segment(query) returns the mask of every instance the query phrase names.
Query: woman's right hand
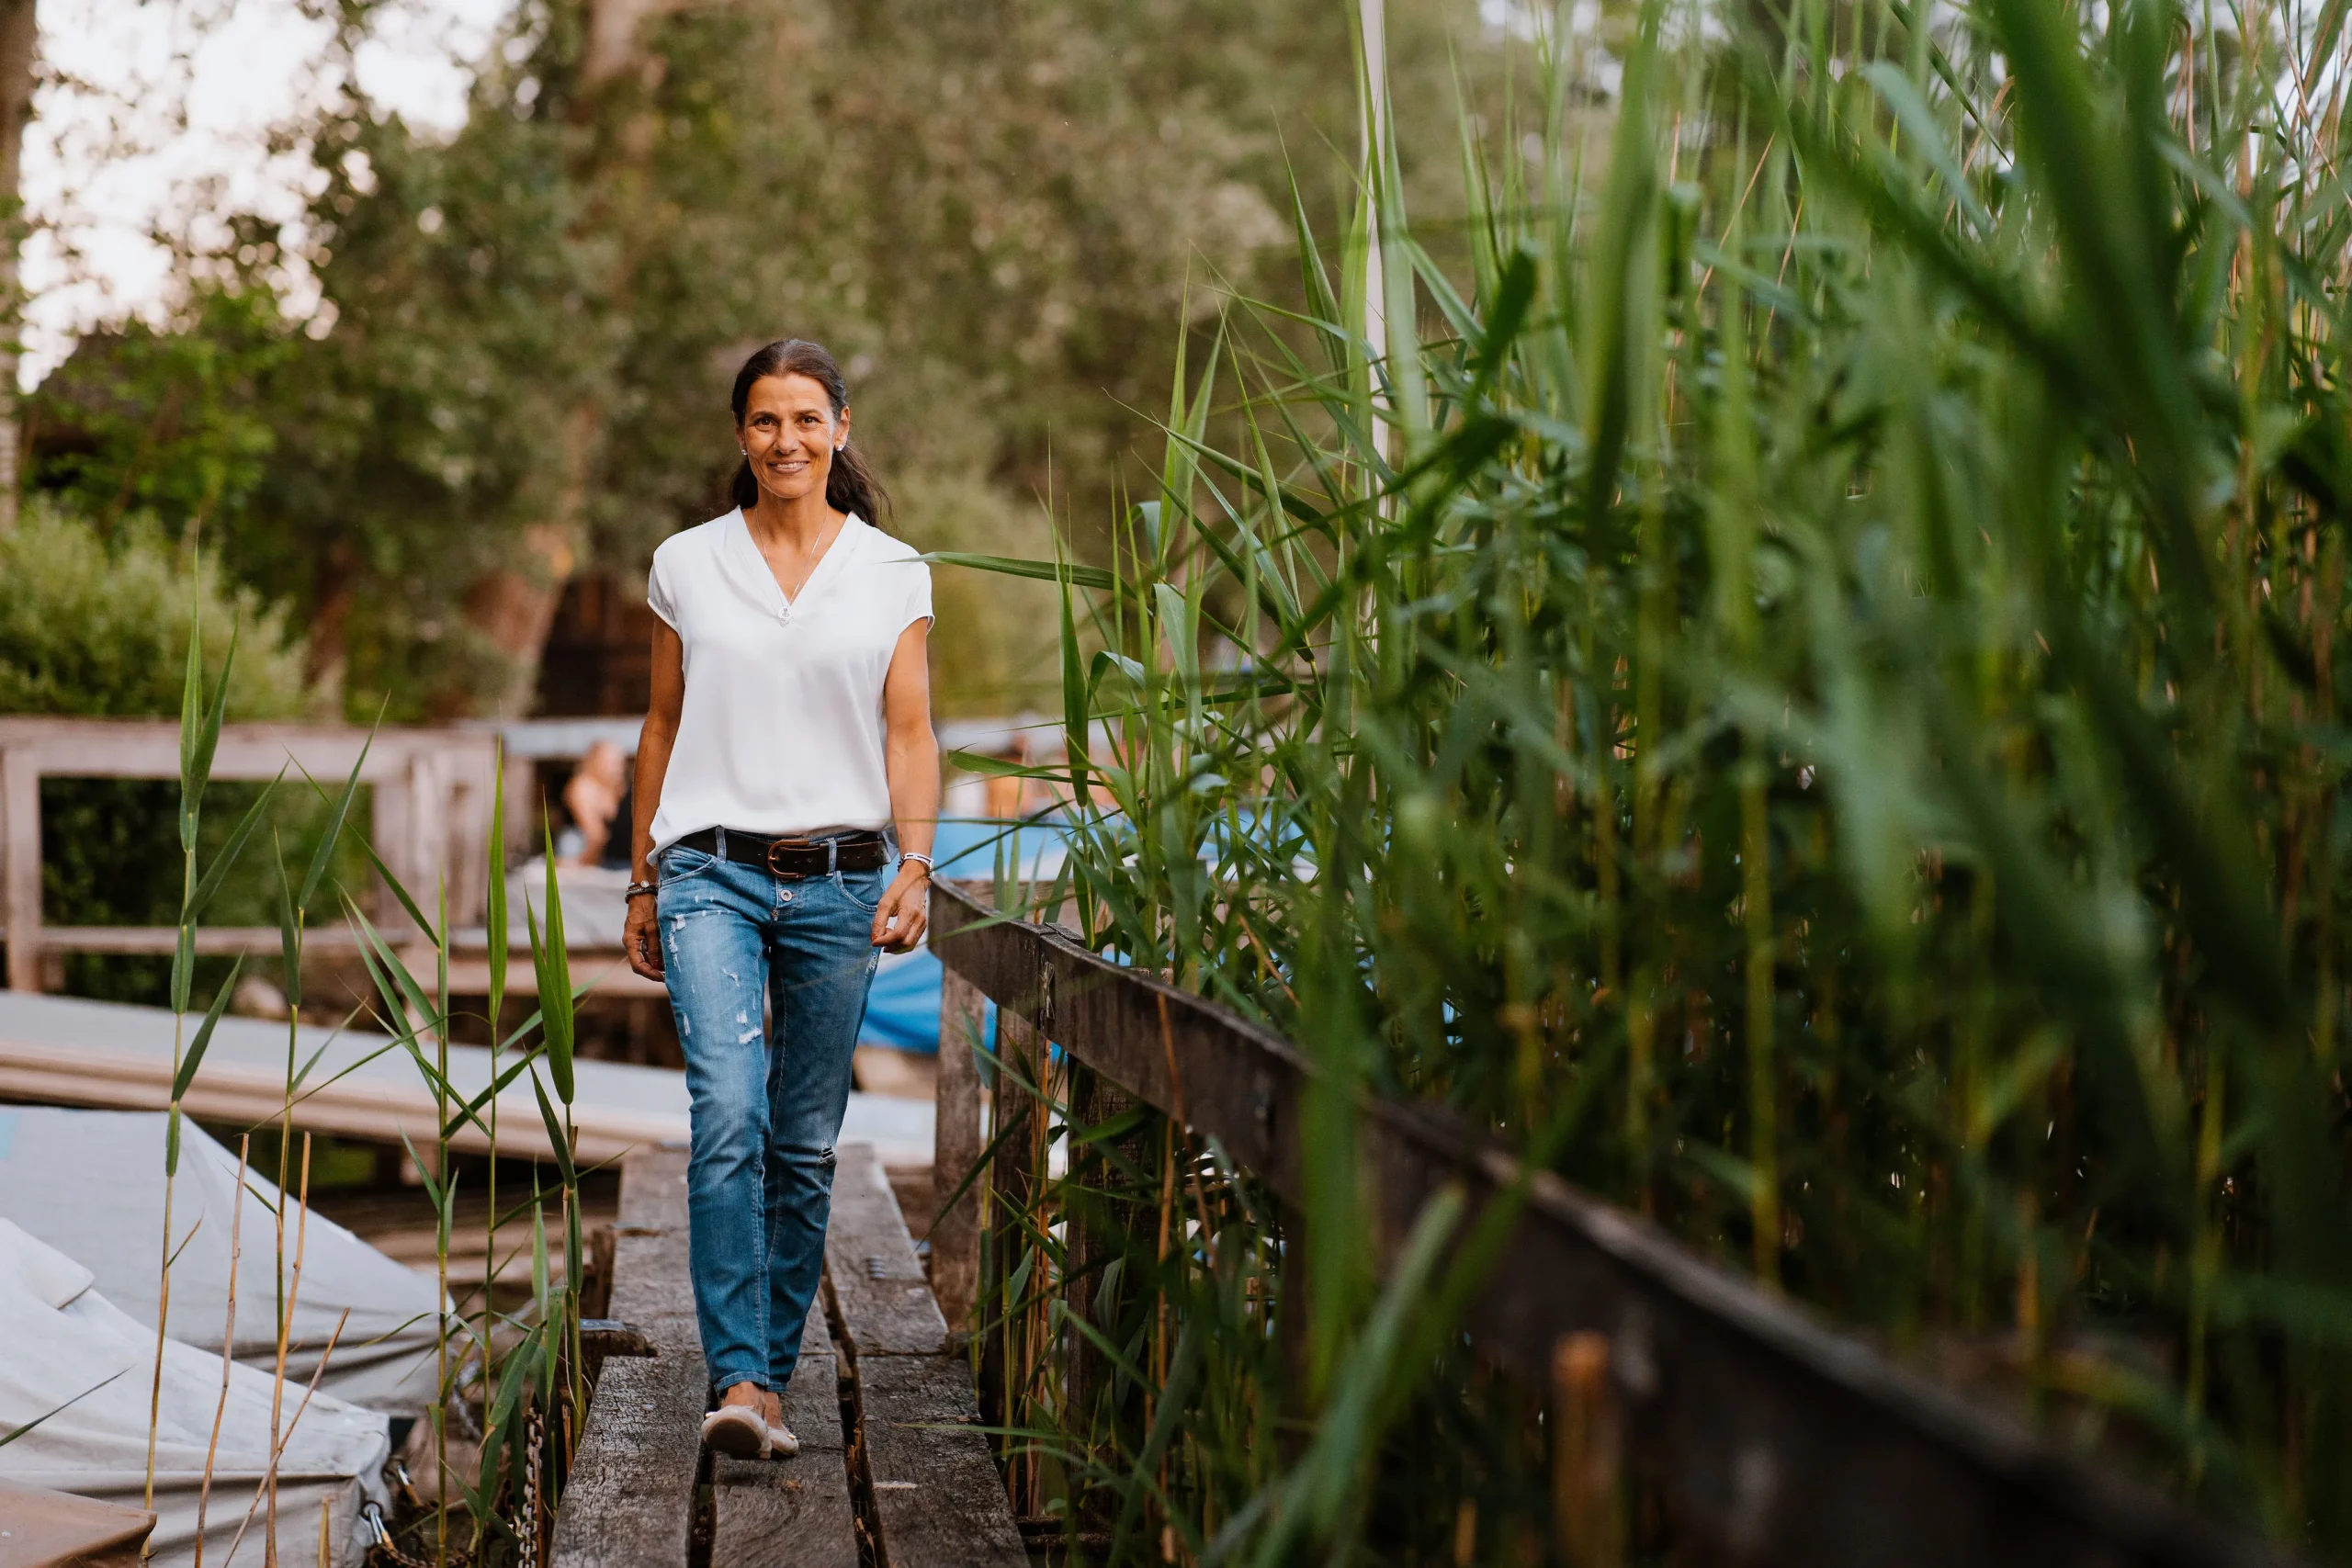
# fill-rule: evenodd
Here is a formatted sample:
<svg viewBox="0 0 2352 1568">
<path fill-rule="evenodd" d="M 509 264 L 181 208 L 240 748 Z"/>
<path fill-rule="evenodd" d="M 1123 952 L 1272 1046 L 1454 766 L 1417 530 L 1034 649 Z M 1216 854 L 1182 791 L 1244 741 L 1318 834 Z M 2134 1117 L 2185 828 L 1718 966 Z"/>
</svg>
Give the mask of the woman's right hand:
<svg viewBox="0 0 2352 1568">
<path fill-rule="evenodd" d="M 624 932 L 624 951 L 632 970 L 643 977 L 657 982 L 665 982 L 659 935 L 656 897 L 647 893 L 628 900 Z"/>
</svg>

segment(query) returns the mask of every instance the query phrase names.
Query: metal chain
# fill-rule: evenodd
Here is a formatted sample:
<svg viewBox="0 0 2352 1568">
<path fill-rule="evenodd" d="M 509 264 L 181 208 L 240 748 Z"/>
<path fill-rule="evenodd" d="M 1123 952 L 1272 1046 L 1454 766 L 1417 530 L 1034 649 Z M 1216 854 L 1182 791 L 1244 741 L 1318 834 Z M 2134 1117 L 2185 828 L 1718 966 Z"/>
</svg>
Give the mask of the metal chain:
<svg viewBox="0 0 2352 1568">
<path fill-rule="evenodd" d="M 541 1471 L 545 1434 L 544 1416 L 535 1403 L 529 1413 L 526 1449 L 524 1517 L 520 1523 L 522 1568 L 538 1568 L 542 1561 L 540 1529 L 542 1475 Z"/>
<path fill-rule="evenodd" d="M 382 1553 L 400 1568 L 435 1568 L 431 1562 L 405 1553 L 396 1544 L 379 1504 L 369 1500 L 363 1506 L 363 1517 L 374 1538 L 372 1551 Z"/>
<path fill-rule="evenodd" d="M 547 1433 L 543 1413 L 534 1405 L 528 1418 L 522 1517 L 517 1522 L 520 1568 L 539 1568 L 542 1562 L 543 1455 Z M 381 1554 L 398 1568 L 435 1568 L 432 1562 L 402 1551 L 396 1544 L 380 1506 L 371 1500 L 363 1505 L 363 1517 L 374 1539 L 371 1551 Z"/>
</svg>

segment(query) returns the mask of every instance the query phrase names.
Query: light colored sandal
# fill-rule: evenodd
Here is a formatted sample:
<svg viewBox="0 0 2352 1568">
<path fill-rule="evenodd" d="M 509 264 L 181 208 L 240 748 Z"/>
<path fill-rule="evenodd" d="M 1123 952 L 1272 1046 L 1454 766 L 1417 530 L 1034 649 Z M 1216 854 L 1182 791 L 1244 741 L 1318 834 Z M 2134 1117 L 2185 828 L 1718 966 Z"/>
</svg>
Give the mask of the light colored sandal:
<svg viewBox="0 0 2352 1568">
<path fill-rule="evenodd" d="M 766 1401 L 763 1402 L 762 1416 L 766 1424 L 770 1446 L 767 1457 L 772 1460 L 786 1459 L 797 1455 L 799 1445 L 797 1438 L 784 1423 L 782 1418 L 780 1402 L 775 1395 L 769 1395 L 777 1404 L 777 1414 L 772 1421 L 768 1419 L 766 1414 Z"/>
<path fill-rule="evenodd" d="M 723 1405 L 707 1415 L 701 1427 L 702 1442 L 715 1452 L 742 1459 L 753 1460 L 767 1458 L 772 1445 L 772 1436 L 759 1407 L 741 1405 Z"/>
</svg>

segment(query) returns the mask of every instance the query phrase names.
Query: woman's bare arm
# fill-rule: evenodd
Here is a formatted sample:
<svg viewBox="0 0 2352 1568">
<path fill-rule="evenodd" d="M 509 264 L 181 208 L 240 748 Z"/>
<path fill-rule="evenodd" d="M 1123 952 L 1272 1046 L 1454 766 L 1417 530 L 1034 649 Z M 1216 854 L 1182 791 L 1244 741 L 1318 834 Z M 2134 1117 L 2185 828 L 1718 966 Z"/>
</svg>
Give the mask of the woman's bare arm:
<svg viewBox="0 0 2352 1568">
<path fill-rule="evenodd" d="M 939 753 L 930 709 L 926 619 L 914 622 L 901 633 L 886 677 L 883 698 L 887 777 L 893 818 L 902 851 L 928 856 L 933 844 L 941 797 Z M 929 869 L 922 862 L 905 860 L 876 910 L 872 930 L 873 943 L 894 952 L 909 952 L 922 942 L 926 928 Z"/>
<path fill-rule="evenodd" d="M 682 711 L 684 686 L 682 641 L 673 628 L 657 620 L 652 635 L 651 699 L 641 732 L 636 761 L 632 833 L 631 878 L 639 883 L 654 882 L 652 830 Z M 625 932 L 625 950 L 633 971 L 650 979 L 662 980 L 663 976 L 653 897 L 640 896 L 629 900 Z"/>
</svg>

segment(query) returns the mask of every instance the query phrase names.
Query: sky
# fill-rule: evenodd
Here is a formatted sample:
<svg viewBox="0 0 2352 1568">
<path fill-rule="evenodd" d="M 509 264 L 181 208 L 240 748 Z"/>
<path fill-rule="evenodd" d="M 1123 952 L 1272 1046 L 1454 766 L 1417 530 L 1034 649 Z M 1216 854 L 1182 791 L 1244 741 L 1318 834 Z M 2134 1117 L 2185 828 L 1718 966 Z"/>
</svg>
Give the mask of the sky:
<svg viewBox="0 0 2352 1568">
<path fill-rule="evenodd" d="M 22 254 L 27 300 L 23 385 L 34 386 L 91 326 L 167 308 L 171 254 L 155 233 L 186 235 L 203 246 L 215 211 L 248 211 L 282 221 L 299 218 L 311 169 L 300 145 L 272 146 L 272 131 L 294 124 L 341 85 L 327 61 L 331 24 L 308 17 L 294 0 L 38 0 L 42 76 L 24 148 L 22 189 L 32 231 Z M 494 43 L 512 0 L 390 0 L 355 64 L 360 89 L 420 129 L 454 131 L 462 120 L 469 68 Z M 300 316 L 316 298 L 306 275 L 296 271 L 280 280 L 289 309 Z"/>
</svg>

